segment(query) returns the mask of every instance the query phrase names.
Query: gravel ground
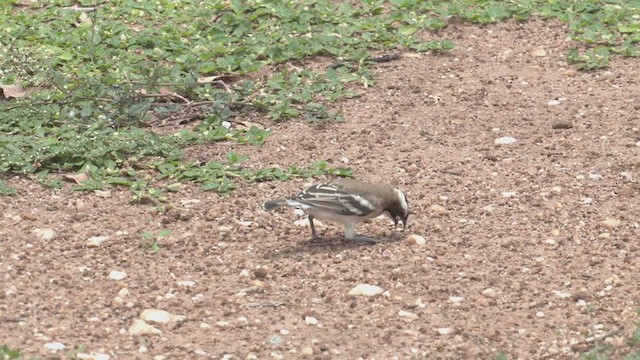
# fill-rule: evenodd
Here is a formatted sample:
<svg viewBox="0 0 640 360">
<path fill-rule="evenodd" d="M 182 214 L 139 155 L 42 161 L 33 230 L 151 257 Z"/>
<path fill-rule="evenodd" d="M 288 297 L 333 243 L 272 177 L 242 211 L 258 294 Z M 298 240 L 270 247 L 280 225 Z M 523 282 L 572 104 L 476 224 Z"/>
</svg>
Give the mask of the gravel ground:
<svg viewBox="0 0 640 360">
<path fill-rule="evenodd" d="M 293 223 L 301 218 L 291 210 L 263 213 L 258 207 L 265 199 L 298 193 L 309 181 L 246 184 L 226 198 L 189 186 L 169 198 L 179 207 L 165 215 L 154 214 L 149 206 L 128 204 L 129 192 L 116 189 L 107 194 L 45 189 L 22 178 L 6 178 L 7 184 L 20 190 L 17 197 L 0 197 L 0 343 L 51 360 L 76 350 L 104 359 L 289 359 L 293 358 L 352 359 L 428 358 L 433 359 L 488 359 L 501 352 L 514 359 L 570 359 L 597 346 L 611 345 L 615 359 L 631 351 L 624 341 L 634 332 L 639 288 L 640 178 L 640 69 L 636 60 L 617 58 L 606 71 L 577 72 L 563 60 L 571 44 L 561 23 L 533 21 L 525 23 L 510 22 L 481 27 L 451 24 L 441 35 L 455 40 L 457 48 L 449 55 L 405 54 L 398 60 L 376 66 L 376 85 L 358 98 L 340 103 L 346 122 L 314 128 L 301 120 L 277 124 L 267 143 L 259 148 L 236 144 L 230 146 L 237 152 L 250 155 L 249 167 L 304 165 L 319 159 L 352 167 L 360 179 L 391 182 L 406 192 L 412 209 L 407 233 L 395 233 L 387 219 L 376 219 L 359 227 L 358 232 L 387 240 L 372 246 L 342 240 L 342 229 L 327 222 L 320 230 L 328 239 L 320 243 L 309 241 L 309 229 Z M 190 149 L 189 156 L 214 160 L 230 151 L 228 146 L 213 144 Z M 171 235 L 159 239 L 160 251 L 153 252 L 139 234 L 171 229 Z M 359 284 L 373 285 L 371 295 L 352 296 L 348 293 Z M 331 60 L 313 59 L 295 65 L 314 67 Z M 426 243 L 406 238 L 411 234 L 423 236 Z M 267 123 L 258 117 L 248 120 Z"/>
</svg>

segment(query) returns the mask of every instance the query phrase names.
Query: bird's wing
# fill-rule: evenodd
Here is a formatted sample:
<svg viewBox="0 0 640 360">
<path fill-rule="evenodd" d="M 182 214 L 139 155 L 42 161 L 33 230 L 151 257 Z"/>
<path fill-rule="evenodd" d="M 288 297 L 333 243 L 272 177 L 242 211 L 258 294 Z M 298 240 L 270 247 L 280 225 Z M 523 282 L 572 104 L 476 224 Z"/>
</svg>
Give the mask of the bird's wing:
<svg viewBox="0 0 640 360">
<path fill-rule="evenodd" d="M 351 191 L 347 191 L 333 184 L 320 184 L 311 186 L 296 196 L 295 200 L 304 205 L 343 215 L 366 216 L 375 211 L 378 205 L 377 203 L 358 194 Z"/>
</svg>

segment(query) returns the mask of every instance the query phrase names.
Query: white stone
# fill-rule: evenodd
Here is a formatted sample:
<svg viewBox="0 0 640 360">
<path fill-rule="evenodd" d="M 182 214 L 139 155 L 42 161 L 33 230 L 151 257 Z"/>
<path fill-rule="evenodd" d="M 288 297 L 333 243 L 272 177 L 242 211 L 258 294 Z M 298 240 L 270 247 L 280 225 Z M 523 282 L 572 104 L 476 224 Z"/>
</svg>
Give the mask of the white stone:
<svg viewBox="0 0 640 360">
<path fill-rule="evenodd" d="M 300 352 L 304 355 L 313 355 L 314 351 L 312 347 L 306 346 L 307 347 L 303 347 Z"/>
<path fill-rule="evenodd" d="M 304 320 L 307 325 L 317 325 L 319 322 L 315 317 L 305 316 Z"/>
<path fill-rule="evenodd" d="M 116 270 L 109 272 L 109 278 L 116 281 L 125 279 L 127 276 L 127 274 L 125 272 L 121 271 L 114 271 Z"/>
<path fill-rule="evenodd" d="M 589 179 L 595 181 L 599 181 L 603 179 L 603 176 L 599 174 L 593 174 L 593 173 L 588 175 Z"/>
<path fill-rule="evenodd" d="M 418 315 L 414 313 L 403 310 L 399 310 L 401 311 L 398 311 L 398 316 L 412 320 L 414 320 L 418 318 Z"/>
<path fill-rule="evenodd" d="M 495 298 L 497 295 L 497 293 L 495 289 L 491 288 L 487 288 L 482 291 L 482 295 L 487 296 L 485 297 Z"/>
<path fill-rule="evenodd" d="M 183 321 L 185 318 L 184 316 L 174 315 L 166 311 L 158 309 L 144 309 L 141 314 L 139 318 L 147 322 L 152 322 L 166 324 L 166 323 Z"/>
<path fill-rule="evenodd" d="M 422 246 L 426 244 L 426 239 L 422 236 L 416 234 L 412 234 L 408 236 L 406 240 L 406 243 L 410 245 L 415 245 Z"/>
<path fill-rule="evenodd" d="M 497 145 L 506 145 L 516 143 L 517 141 L 515 138 L 511 137 L 501 137 L 496 139 L 495 138 L 494 143 Z"/>
<path fill-rule="evenodd" d="M 195 286 L 196 283 L 193 281 L 185 280 L 183 281 L 177 281 L 177 284 L 180 286 L 187 287 L 191 287 Z"/>
<path fill-rule="evenodd" d="M 560 105 L 560 101 L 555 99 L 551 99 L 553 100 L 549 100 L 548 103 L 549 106 L 556 106 Z"/>
<path fill-rule="evenodd" d="M 359 284 L 349 291 L 348 295 L 353 296 L 375 296 L 383 293 L 384 291 L 383 289 L 379 287 L 374 285 L 364 284 Z"/>
<path fill-rule="evenodd" d="M 86 246 L 89 247 L 96 247 L 100 246 L 103 242 L 109 239 L 109 237 L 107 236 L 96 236 L 94 237 L 88 238 Z"/>
<path fill-rule="evenodd" d="M 65 345 L 59 342 L 51 342 L 44 344 L 44 347 L 49 350 L 55 350 L 53 351 L 61 350 L 65 349 Z"/>
<path fill-rule="evenodd" d="M 545 316 L 544 312 L 540 311 L 539 311 L 537 312 L 536 313 L 536 317 L 543 318 Z"/>
<path fill-rule="evenodd" d="M 33 232 L 40 239 L 48 241 L 53 239 L 56 235 L 55 231 L 52 229 L 45 228 L 47 229 L 34 229 Z"/>
<path fill-rule="evenodd" d="M 464 297 L 458 296 L 450 296 L 449 299 L 452 303 L 457 304 L 461 303 L 464 299 Z"/>
<path fill-rule="evenodd" d="M 80 353 L 76 354 L 77 359 L 88 360 L 108 360 L 110 359 L 110 355 L 101 353 Z"/>
<path fill-rule="evenodd" d="M 562 299 L 566 299 L 571 297 L 571 294 L 569 293 L 564 292 L 557 290 L 556 290 L 552 292 L 558 297 Z"/>
<path fill-rule="evenodd" d="M 144 335 L 161 334 L 160 330 L 150 325 L 143 320 L 137 318 L 129 328 L 127 332 L 129 335 L 136 336 Z"/>
<path fill-rule="evenodd" d="M 447 327 L 441 327 L 443 328 L 438 328 L 437 331 L 440 335 L 447 335 L 451 333 L 451 329 Z"/>
</svg>

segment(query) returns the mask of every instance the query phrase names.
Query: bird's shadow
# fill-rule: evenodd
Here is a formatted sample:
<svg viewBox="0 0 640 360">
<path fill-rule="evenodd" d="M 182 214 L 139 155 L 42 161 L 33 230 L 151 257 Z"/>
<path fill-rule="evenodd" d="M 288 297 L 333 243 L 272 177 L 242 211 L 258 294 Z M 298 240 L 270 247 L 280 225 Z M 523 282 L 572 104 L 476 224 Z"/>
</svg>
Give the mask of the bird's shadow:
<svg viewBox="0 0 640 360">
<path fill-rule="evenodd" d="M 271 259 L 295 257 L 300 256 L 305 254 L 310 255 L 333 253 L 338 253 L 345 250 L 360 248 L 381 246 L 398 242 L 403 238 L 403 235 L 397 233 L 381 238 L 375 238 L 376 242 L 366 242 L 362 241 L 348 240 L 343 237 L 324 237 L 317 239 L 307 239 L 292 247 L 288 247 L 274 251 L 265 254 L 265 258 Z"/>
</svg>

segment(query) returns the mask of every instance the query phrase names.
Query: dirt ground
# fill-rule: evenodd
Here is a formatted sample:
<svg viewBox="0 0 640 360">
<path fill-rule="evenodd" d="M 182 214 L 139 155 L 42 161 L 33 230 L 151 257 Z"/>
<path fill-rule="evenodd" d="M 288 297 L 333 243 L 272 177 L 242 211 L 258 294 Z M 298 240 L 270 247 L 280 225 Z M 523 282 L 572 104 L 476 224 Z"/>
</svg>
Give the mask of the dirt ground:
<svg viewBox="0 0 640 360">
<path fill-rule="evenodd" d="M 8 185 L 19 189 L 19 196 L 0 198 L 0 343 L 46 359 L 63 358 L 73 349 L 113 359 L 357 359 L 490 359 L 501 352 L 513 359 L 571 359 L 598 346 L 612 345 L 615 359 L 631 351 L 623 341 L 632 334 L 639 304 L 640 166 L 640 68 L 636 59 L 615 58 L 609 69 L 585 73 L 576 71 L 563 60 L 572 43 L 563 24 L 537 21 L 525 23 L 508 22 L 484 27 L 453 24 L 442 32 L 458 45 L 449 55 L 410 54 L 375 68 L 377 84 L 358 98 L 340 103 L 346 121 L 317 129 L 300 120 L 277 124 L 265 146 L 230 145 L 236 152 L 251 155 L 251 167 L 302 165 L 325 158 L 334 166 L 351 166 L 359 179 L 391 182 L 406 192 L 412 212 L 406 234 L 394 233 L 389 219 L 377 219 L 359 226 L 358 233 L 389 239 L 377 245 L 360 245 L 342 240 L 342 228 L 327 222 L 321 231 L 328 239 L 323 243 L 309 242 L 309 228 L 293 224 L 302 217 L 289 210 L 264 213 L 258 208 L 265 199 L 298 193 L 310 180 L 244 184 L 227 199 L 191 186 L 169 198 L 181 208 L 166 215 L 153 214 L 149 205 L 129 205 L 129 191 L 116 189 L 106 198 L 87 192 L 45 189 L 22 178 L 7 178 Z M 190 156 L 215 160 L 230 151 L 226 143 L 191 148 Z M 160 250 L 154 253 L 139 234 L 170 229 L 173 234 L 159 240 Z M 385 292 L 368 298 L 347 295 L 358 284 L 378 285 Z M 409 233 L 425 237 L 424 246 L 405 241 Z M 88 246 L 88 238 L 109 237 L 97 246 Z M 516 143 L 497 145 L 498 138 L 514 138 Z M 150 328 L 140 327 L 142 317 L 159 332 Z M 145 313 L 152 308 L 170 313 Z"/>
</svg>

